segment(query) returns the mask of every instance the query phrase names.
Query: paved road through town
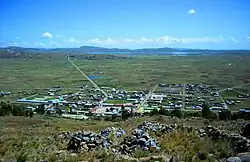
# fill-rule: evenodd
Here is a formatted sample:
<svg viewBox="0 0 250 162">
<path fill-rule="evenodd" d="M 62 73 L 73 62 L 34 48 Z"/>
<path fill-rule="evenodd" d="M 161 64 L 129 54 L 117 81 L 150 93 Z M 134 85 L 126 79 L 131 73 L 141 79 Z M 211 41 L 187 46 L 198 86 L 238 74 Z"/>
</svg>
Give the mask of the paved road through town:
<svg viewBox="0 0 250 162">
<path fill-rule="evenodd" d="M 143 112 L 143 108 L 142 108 L 145 103 L 153 94 L 153 93 L 158 86 L 158 83 L 153 89 L 149 90 L 149 92 L 146 96 L 144 100 L 143 100 L 140 104 L 139 103 L 137 108 L 138 112 L 141 112 L 139 113 Z"/>
</svg>

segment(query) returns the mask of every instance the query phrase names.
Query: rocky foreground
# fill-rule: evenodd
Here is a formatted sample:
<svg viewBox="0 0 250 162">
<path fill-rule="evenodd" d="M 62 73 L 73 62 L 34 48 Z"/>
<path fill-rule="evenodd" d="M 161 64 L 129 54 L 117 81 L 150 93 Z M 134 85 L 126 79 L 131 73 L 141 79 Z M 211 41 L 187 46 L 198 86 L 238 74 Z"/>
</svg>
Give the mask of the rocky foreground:
<svg viewBox="0 0 250 162">
<path fill-rule="evenodd" d="M 197 128 L 179 125 L 176 124 L 166 125 L 158 123 L 147 122 L 143 122 L 130 132 L 126 133 L 122 128 L 107 127 L 109 128 L 103 130 L 99 133 L 90 132 L 84 130 L 76 132 L 63 132 L 60 136 L 63 140 L 67 141 L 67 150 L 75 153 L 86 152 L 93 150 L 107 150 L 111 151 L 117 155 L 117 160 L 121 160 L 144 161 L 152 160 L 165 161 L 179 161 L 177 156 L 153 156 L 139 159 L 135 158 L 131 158 L 135 151 L 138 150 L 155 152 L 156 153 L 161 151 L 161 146 L 155 137 L 156 136 L 160 136 L 164 134 L 169 134 L 179 130 L 185 131 L 189 133 L 193 132 L 197 137 L 202 138 L 207 137 L 215 141 L 220 140 L 224 140 L 228 142 L 234 151 L 234 157 L 229 157 L 226 159 L 219 159 L 216 161 L 241 162 L 250 162 L 250 141 L 248 132 L 250 131 L 249 128 L 250 124 L 246 125 L 243 130 L 243 134 L 235 133 L 228 133 L 213 126 L 208 125 L 203 128 Z M 194 159 L 202 159 L 201 155 L 198 151 L 196 157 L 192 160 L 197 161 Z"/>
</svg>

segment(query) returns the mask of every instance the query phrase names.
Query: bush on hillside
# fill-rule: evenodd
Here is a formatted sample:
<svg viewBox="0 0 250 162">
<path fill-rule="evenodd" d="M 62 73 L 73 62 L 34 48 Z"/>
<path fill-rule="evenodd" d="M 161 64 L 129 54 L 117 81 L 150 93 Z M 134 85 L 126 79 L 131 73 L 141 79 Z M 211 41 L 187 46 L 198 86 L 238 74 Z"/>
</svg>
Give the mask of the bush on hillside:
<svg viewBox="0 0 250 162">
<path fill-rule="evenodd" d="M 158 108 L 157 110 L 156 108 L 154 109 L 150 112 L 150 116 L 157 115 L 159 114 Z"/>
<path fill-rule="evenodd" d="M 162 107 L 159 111 L 159 114 L 162 115 L 169 116 L 170 114 L 171 113 L 167 110 L 163 108 Z"/>
<path fill-rule="evenodd" d="M 174 117 L 182 118 L 183 116 L 183 114 L 181 110 L 177 109 L 176 109 L 171 112 L 171 116 L 176 116 Z"/>
<path fill-rule="evenodd" d="M 230 120 L 231 118 L 231 112 L 227 110 L 228 111 L 220 111 L 219 114 L 219 119 L 222 120 Z"/>
<path fill-rule="evenodd" d="M 216 114 L 211 111 L 210 110 L 208 105 L 206 104 L 204 104 L 202 108 L 202 116 L 203 118 L 213 120 L 218 119 Z"/>
<path fill-rule="evenodd" d="M 22 116 L 26 113 L 25 112 L 22 106 L 18 105 L 10 104 L 12 103 L 1 102 L 0 105 L 0 116 L 6 116 L 10 115 L 17 116 Z"/>
</svg>

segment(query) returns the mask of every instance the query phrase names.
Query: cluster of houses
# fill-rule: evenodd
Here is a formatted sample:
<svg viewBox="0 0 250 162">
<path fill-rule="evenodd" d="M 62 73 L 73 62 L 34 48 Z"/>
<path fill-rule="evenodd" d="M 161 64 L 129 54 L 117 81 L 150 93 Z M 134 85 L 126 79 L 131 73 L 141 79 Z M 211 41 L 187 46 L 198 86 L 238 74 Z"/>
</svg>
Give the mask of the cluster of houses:
<svg viewBox="0 0 250 162">
<path fill-rule="evenodd" d="M 6 96 L 11 95 L 11 92 L 0 91 L 0 97 L 2 97 Z"/>
<path fill-rule="evenodd" d="M 70 91 L 66 91 L 62 86 L 57 86 L 50 89 L 46 89 L 46 92 L 43 93 L 45 99 L 27 99 L 25 98 L 17 100 L 19 102 L 23 102 L 34 103 L 43 105 L 46 113 L 53 114 L 62 114 L 83 115 L 84 119 L 88 115 L 104 116 L 115 115 L 121 115 L 121 107 L 124 106 L 128 111 L 136 112 L 139 104 L 143 103 L 145 113 L 146 112 L 161 107 L 165 109 L 189 109 L 198 110 L 202 109 L 204 103 L 209 103 L 210 109 L 215 110 L 228 109 L 227 105 L 233 105 L 241 102 L 240 100 L 226 99 L 224 104 L 220 99 L 220 95 L 217 88 L 213 88 L 211 85 L 201 84 L 166 84 L 160 83 L 155 91 L 147 99 L 148 91 L 126 91 L 122 89 L 118 89 L 111 87 L 100 87 L 108 94 L 106 96 L 100 92 L 102 91 L 84 85 L 77 88 L 75 92 Z M 239 98 L 244 97 L 248 97 L 247 96 L 238 96 Z M 144 100 L 147 98 L 146 102 Z M 46 95 L 48 99 L 46 99 Z M 120 103 L 118 102 L 123 101 Z"/>
</svg>

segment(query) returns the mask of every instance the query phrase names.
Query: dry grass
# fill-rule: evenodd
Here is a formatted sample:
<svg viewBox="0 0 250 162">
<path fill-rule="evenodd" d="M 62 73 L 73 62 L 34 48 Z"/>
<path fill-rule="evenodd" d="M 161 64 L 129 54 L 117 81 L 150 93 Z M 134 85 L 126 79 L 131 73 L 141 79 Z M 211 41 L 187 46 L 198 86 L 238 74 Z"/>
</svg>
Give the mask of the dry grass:
<svg viewBox="0 0 250 162">
<path fill-rule="evenodd" d="M 78 161 L 83 160 L 92 161 L 95 159 L 101 159 L 104 161 L 113 161 L 117 160 L 117 155 L 115 155 L 108 150 L 97 150 L 89 152 L 83 152 L 79 154 L 72 154 L 66 151 L 67 143 L 59 138 L 59 134 L 65 131 L 90 130 L 98 133 L 100 130 L 109 126 L 122 127 L 126 132 L 129 135 L 132 129 L 136 127 L 140 123 L 146 120 L 149 121 L 158 121 L 162 123 L 170 124 L 174 122 L 182 123 L 185 125 L 190 125 L 196 122 L 196 125 L 202 125 L 204 121 L 173 121 L 163 117 L 155 117 L 135 118 L 120 122 L 96 121 L 83 121 L 66 119 L 45 117 L 43 116 L 35 116 L 34 118 L 16 117 L 1 117 L 0 120 L 0 157 L 5 160 L 14 159 L 24 159 L 30 161 L 38 161 L 42 159 L 47 159 L 50 161 L 64 160 L 62 161 Z M 160 143 L 162 150 L 159 152 L 144 152 L 140 150 L 136 151 L 133 157 L 139 158 L 142 157 L 156 155 L 171 155 L 175 154 L 179 156 L 181 160 L 190 161 L 194 160 L 198 161 L 200 160 L 195 159 L 195 155 L 199 152 L 208 160 L 214 160 L 215 157 L 225 157 L 230 155 L 231 151 L 226 143 L 222 141 L 220 142 L 214 142 L 207 139 L 202 139 L 195 136 L 194 132 L 189 132 L 182 131 L 169 134 L 164 134 L 158 135 L 152 134 Z M 62 151 L 62 153 L 58 155 L 58 151 Z"/>
</svg>

